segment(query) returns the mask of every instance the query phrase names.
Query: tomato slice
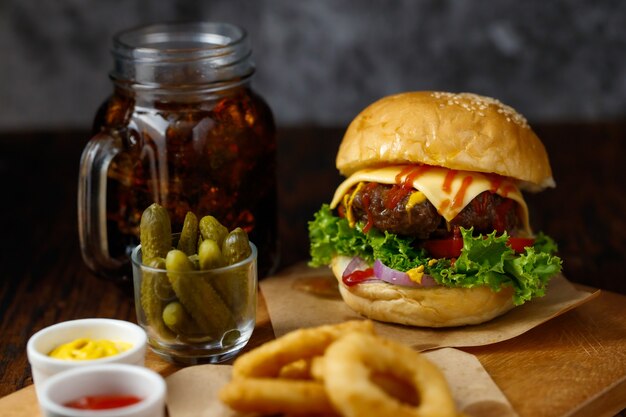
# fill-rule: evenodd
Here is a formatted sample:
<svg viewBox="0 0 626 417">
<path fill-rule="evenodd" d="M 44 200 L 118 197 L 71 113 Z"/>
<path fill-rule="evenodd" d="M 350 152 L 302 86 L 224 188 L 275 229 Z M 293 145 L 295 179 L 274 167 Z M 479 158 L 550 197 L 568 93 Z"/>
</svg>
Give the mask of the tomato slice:
<svg viewBox="0 0 626 417">
<path fill-rule="evenodd" d="M 508 242 L 508 244 L 515 252 L 520 253 L 524 252 L 525 248 L 533 245 L 536 239 L 530 238 L 509 237 L 507 244 Z"/>
<path fill-rule="evenodd" d="M 433 258 L 456 258 L 460 256 L 461 250 L 463 247 L 463 242 L 462 238 L 453 237 L 449 239 L 439 239 L 426 241 L 423 246 Z M 525 247 L 531 246 L 535 243 L 533 238 L 527 238 L 509 237 L 507 243 L 515 252 L 519 253 L 524 252 Z"/>
<path fill-rule="evenodd" d="M 455 258 L 459 256 L 463 245 L 463 239 L 459 237 L 453 237 L 455 238 L 445 239 L 429 240 L 424 243 L 424 247 L 429 253 L 432 257 L 437 258 Z"/>
</svg>

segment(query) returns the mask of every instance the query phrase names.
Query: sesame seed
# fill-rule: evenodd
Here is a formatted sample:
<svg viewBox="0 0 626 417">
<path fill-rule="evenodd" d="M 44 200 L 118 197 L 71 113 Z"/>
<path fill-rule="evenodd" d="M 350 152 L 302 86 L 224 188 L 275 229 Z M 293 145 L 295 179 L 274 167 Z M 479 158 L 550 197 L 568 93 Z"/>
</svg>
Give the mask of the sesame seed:
<svg viewBox="0 0 626 417">
<path fill-rule="evenodd" d="M 446 104 L 449 106 L 456 105 L 461 107 L 466 110 L 483 117 L 485 116 L 484 110 L 487 110 L 491 106 L 495 107 L 496 112 L 505 116 L 508 122 L 512 122 L 523 128 L 528 128 L 527 120 L 510 106 L 504 104 L 498 100 L 493 98 L 478 95 L 470 93 L 461 93 L 457 94 L 446 92 L 434 92 L 430 95 L 439 100 L 443 98 L 445 102 L 439 104 L 439 108 L 444 108 Z"/>
</svg>

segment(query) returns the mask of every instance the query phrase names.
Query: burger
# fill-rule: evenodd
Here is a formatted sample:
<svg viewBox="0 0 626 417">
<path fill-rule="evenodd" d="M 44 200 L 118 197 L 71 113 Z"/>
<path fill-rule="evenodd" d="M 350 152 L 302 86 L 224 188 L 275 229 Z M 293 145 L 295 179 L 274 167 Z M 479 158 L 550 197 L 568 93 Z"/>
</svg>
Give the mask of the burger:
<svg viewBox="0 0 626 417">
<path fill-rule="evenodd" d="M 365 108 L 348 126 L 336 156 L 336 167 L 346 179 L 338 187 L 330 204 L 324 204 L 309 223 L 311 266 L 330 266 L 337 280 L 342 299 L 355 311 L 371 319 L 414 326 L 448 327 L 483 323 L 545 293 L 550 279 L 561 271 L 561 259 L 556 255 L 557 247 L 552 239 L 531 229 L 528 208 L 521 191 L 536 192 L 555 186 L 546 149 L 522 115 L 495 99 L 474 94 L 422 91 L 403 93 L 382 98 Z"/>
</svg>

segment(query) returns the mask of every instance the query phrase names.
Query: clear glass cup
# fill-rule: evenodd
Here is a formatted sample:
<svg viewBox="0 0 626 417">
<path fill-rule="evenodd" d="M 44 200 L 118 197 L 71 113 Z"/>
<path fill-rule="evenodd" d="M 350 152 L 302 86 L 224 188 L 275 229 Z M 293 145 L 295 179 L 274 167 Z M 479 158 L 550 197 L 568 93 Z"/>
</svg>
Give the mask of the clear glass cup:
<svg viewBox="0 0 626 417">
<path fill-rule="evenodd" d="M 131 252 L 135 301 L 138 323 L 147 333 L 149 346 L 158 355 L 171 362 L 182 364 L 217 363 L 226 361 L 233 357 L 247 344 L 255 327 L 256 317 L 258 277 L 257 270 L 257 247 L 250 241 L 251 255 L 242 261 L 229 266 L 208 270 L 195 270 L 183 272 L 174 272 L 147 266 L 142 263 L 141 244 Z M 175 242 L 179 235 L 174 235 Z"/>
</svg>

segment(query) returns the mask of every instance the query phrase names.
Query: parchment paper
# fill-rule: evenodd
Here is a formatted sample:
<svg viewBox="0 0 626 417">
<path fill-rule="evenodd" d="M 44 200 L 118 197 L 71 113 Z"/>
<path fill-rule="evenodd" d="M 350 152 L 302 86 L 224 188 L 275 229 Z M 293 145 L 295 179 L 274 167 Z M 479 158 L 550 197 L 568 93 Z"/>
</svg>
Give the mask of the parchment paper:
<svg viewBox="0 0 626 417">
<path fill-rule="evenodd" d="M 469 417 L 512 417 L 517 416 L 507 400 L 477 359 L 473 355 L 451 348 L 446 348 L 424 353 L 428 359 L 439 366 L 449 383 L 457 408 Z M 242 417 L 242 414 L 233 411 L 219 401 L 217 394 L 220 388 L 230 380 L 231 365 L 200 365 L 183 369 L 166 378 L 168 391 L 167 404 L 170 417 Z"/>
<path fill-rule="evenodd" d="M 412 327 L 375 322 L 377 334 L 408 345 L 419 351 L 444 347 L 463 347 L 487 345 L 516 337 L 549 320 L 592 299 L 599 294 L 599 289 L 592 293 L 578 290 L 563 275 L 558 275 L 550 281 L 547 293 L 544 297 L 534 299 L 489 322 L 478 325 L 451 328 L 435 329 Z M 275 276 L 264 279 L 260 284 L 261 290 L 265 298 L 269 314 L 276 338 L 295 329 L 337 323 L 362 317 L 345 304 L 338 293 L 336 280 L 328 268 L 310 268 L 303 265 L 298 265 Z"/>
</svg>

